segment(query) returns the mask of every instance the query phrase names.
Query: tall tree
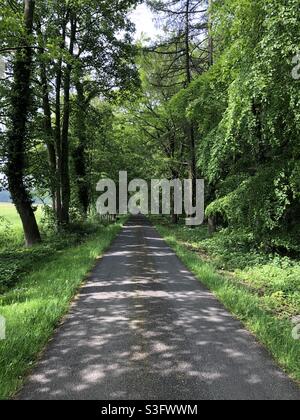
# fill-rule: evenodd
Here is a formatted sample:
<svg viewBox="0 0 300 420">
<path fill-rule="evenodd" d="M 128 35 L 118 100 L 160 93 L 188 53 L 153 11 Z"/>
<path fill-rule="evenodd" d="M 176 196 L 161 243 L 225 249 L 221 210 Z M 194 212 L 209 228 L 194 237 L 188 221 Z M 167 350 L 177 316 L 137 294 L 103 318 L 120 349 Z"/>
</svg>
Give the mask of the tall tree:
<svg viewBox="0 0 300 420">
<path fill-rule="evenodd" d="M 78 95 L 78 101 L 83 101 L 81 107 L 88 106 L 93 96 L 98 95 L 113 96 L 121 87 L 125 92 L 137 78 L 133 59 L 135 50 L 132 44 L 131 34 L 134 29 L 127 17 L 129 8 L 136 4 L 135 0 L 112 1 L 109 6 L 106 2 L 98 2 L 94 0 L 89 0 L 83 4 L 79 1 L 63 4 L 56 2 L 49 4 L 42 12 L 43 20 L 41 37 L 43 41 L 46 54 L 48 53 L 48 70 L 55 81 L 55 87 L 50 89 L 49 97 L 55 111 L 55 118 L 53 131 L 56 159 L 56 168 L 52 178 L 56 180 L 55 184 L 55 208 L 58 224 L 63 225 L 68 224 L 71 195 L 70 174 L 70 118 L 73 111 L 71 89 L 74 88 Z M 76 171 L 79 202 L 84 215 L 88 206 L 88 195 L 83 191 L 85 182 L 83 174 L 85 173 L 84 150 L 86 142 L 84 112 L 81 116 L 81 126 L 76 136 L 79 140 L 80 146 L 71 149 Z M 46 101 L 43 106 L 46 121 L 49 121 L 48 114 L 49 109 Z M 45 60 L 40 60 L 42 75 Z"/>
<path fill-rule="evenodd" d="M 35 5 L 35 0 L 24 0 L 24 30 L 23 35 L 20 39 L 14 62 L 13 71 L 13 79 L 11 96 L 10 100 L 9 127 L 6 146 L 7 150 L 7 159 L 6 172 L 8 180 L 9 188 L 13 201 L 21 218 L 25 235 L 26 246 L 31 246 L 41 241 L 40 234 L 32 206 L 32 200 L 26 184 L 25 174 L 26 164 L 26 145 L 28 130 L 28 122 L 31 98 L 31 92 L 30 88 L 32 65 L 32 44 L 33 24 Z"/>
<path fill-rule="evenodd" d="M 63 117 L 61 136 L 61 172 L 60 176 L 61 186 L 61 218 L 60 222 L 63 224 L 68 224 L 69 222 L 70 199 L 71 193 L 69 164 L 69 132 L 70 110 L 70 95 L 71 83 L 72 63 L 68 61 L 64 73 L 64 83 L 63 90 L 64 94 Z M 77 10 L 69 10 L 70 20 L 69 47 L 68 52 L 71 58 L 73 57 L 77 30 Z"/>
<path fill-rule="evenodd" d="M 208 0 L 172 0 L 166 1 L 154 0 L 149 3 L 162 20 L 166 33 L 164 39 L 151 49 L 157 53 L 165 56 L 165 74 L 166 80 L 177 75 L 179 88 L 181 83 L 184 87 L 188 87 L 195 77 L 207 70 L 210 59 L 211 61 L 210 51 L 208 47 L 209 40 L 208 33 Z M 194 188 L 194 201 L 195 199 L 195 190 L 197 175 L 197 149 L 195 128 L 192 122 L 186 120 L 183 127 L 189 146 L 189 176 L 193 180 Z"/>
<path fill-rule="evenodd" d="M 76 179 L 79 208 L 83 215 L 87 217 L 88 210 L 90 203 L 90 188 L 87 177 L 87 158 L 86 156 L 88 144 L 87 131 L 87 113 L 90 105 L 90 101 L 97 93 L 97 89 L 88 96 L 85 95 L 85 87 L 83 82 L 80 79 L 75 82 L 77 95 L 76 95 L 75 118 L 75 134 L 78 140 L 78 144 L 74 147 L 73 154 L 74 167 Z"/>
</svg>

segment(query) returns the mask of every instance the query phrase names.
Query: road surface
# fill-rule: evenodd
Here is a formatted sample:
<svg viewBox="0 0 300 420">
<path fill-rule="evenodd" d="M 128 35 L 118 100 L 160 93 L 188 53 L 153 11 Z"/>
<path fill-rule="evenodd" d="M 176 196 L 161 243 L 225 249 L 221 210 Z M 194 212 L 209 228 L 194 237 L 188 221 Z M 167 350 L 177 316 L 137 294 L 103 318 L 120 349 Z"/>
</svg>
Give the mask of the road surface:
<svg viewBox="0 0 300 420">
<path fill-rule="evenodd" d="M 95 269 L 71 309 L 63 325 L 59 328 L 32 374 L 17 398 L 25 400 L 138 400 L 142 399 L 151 400 L 300 400 L 300 389 L 277 367 L 267 352 L 218 301 L 183 265 L 153 227 L 142 216 L 131 219 Z"/>
</svg>

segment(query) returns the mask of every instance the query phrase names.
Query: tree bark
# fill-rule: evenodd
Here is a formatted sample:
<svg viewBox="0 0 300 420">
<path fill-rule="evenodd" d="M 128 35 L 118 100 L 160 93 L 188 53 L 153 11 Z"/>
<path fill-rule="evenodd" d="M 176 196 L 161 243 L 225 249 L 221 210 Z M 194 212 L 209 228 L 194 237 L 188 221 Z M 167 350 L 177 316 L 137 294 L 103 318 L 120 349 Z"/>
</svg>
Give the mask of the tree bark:
<svg viewBox="0 0 300 420">
<path fill-rule="evenodd" d="M 69 131 L 70 109 L 70 94 L 71 82 L 72 64 L 68 63 L 65 71 L 64 80 L 64 98 L 63 121 L 61 137 L 61 153 L 62 157 L 61 162 L 61 189 L 62 199 L 61 218 L 62 224 L 66 225 L 69 223 L 70 195 L 71 191 L 70 186 L 69 159 Z M 75 17 L 71 13 L 71 26 L 70 43 L 69 50 L 70 56 L 73 56 L 74 49 L 74 45 L 76 34 L 76 21 Z"/>
<path fill-rule="evenodd" d="M 63 62 L 62 57 L 58 60 L 56 72 L 55 87 L 56 96 L 55 94 L 55 131 L 54 135 L 55 139 L 56 163 L 56 174 L 55 178 L 56 182 L 56 214 L 57 224 L 59 228 L 63 223 L 62 216 L 62 200 L 61 183 L 62 161 L 61 121 L 61 101 L 62 79 L 63 78 L 62 65 Z M 67 15 L 62 17 L 62 36 L 61 47 L 62 51 L 65 47 L 66 35 L 66 31 L 68 16 L 68 12 Z"/>
<path fill-rule="evenodd" d="M 213 2 L 213 0 L 209 0 L 208 17 L 208 61 L 209 67 L 213 66 L 214 62 L 214 44 L 212 34 L 212 25 L 211 10 Z"/>
<path fill-rule="evenodd" d="M 209 235 L 213 235 L 217 230 L 217 223 L 216 216 L 212 216 L 208 218 L 208 229 Z"/>
<path fill-rule="evenodd" d="M 40 65 L 40 78 L 42 90 L 42 100 L 44 116 L 44 124 L 45 142 L 47 149 L 48 154 L 49 174 L 50 192 L 52 200 L 52 206 L 54 211 L 56 211 L 56 157 L 55 142 L 54 133 L 52 125 L 51 110 L 49 94 L 49 87 L 47 75 L 47 64 L 44 58 L 40 56 L 39 67 Z M 37 29 L 40 40 L 39 46 L 40 54 L 44 54 L 45 52 L 44 46 L 45 42 L 43 39 L 42 27 L 41 26 L 41 21 L 37 21 Z"/>
<path fill-rule="evenodd" d="M 197 204 L 196 203 L 196 185 L 197 173 L 196 150 L 195 131 L 193 122 L 188 122 L 188 136 L 190 151 L 189 176 L 192 181 L 193 187 L 193 205 Z M 186 77 L 187 85 L 190 85 L 192 80 L 191 64 L 190 47 L 190 0 L 187 0 L 186 3 L 185 28 L 185 40 L 186 62 Z"/>
<path fill-rule="evenodd" d="M 86 128 L 86 102 L 84 94 L 84 89 L 82 83 L 78 80 L 76 84 L 77 96 L 77 104 L 76 121 L 77 135 L 79 143 L 75 149 L 73 153 L 74 168 L 75 168 L 77 187 L 78 201 L 82 212 L 85 217 L 87 216 L 90 200 L 89 187 L 87 179 L 86 156 L 87 139 Z"/>
<path fill-rule="evenodd" d="M 47 146 L 50 177 L 50 187 L 52 202 L 53 210 L 56 211 L 56 153 L 54 141 L 54 134 L 52 126 L 51 114 L 51 110 L 49 96 L 48 83 L 47 76 L 46 65 L 42 60 L 40 64 L 40 69 L 43 101 L 44 121 L 44 130 L 46 138 L 45 142 Z"/>
<path fill-rule="evenodd" d="M 32 51 L 29 38 L 32 34 L 35 5 L 35 0 L 24 0 L 24 22 L 26 33 L 25 39 L 21 39 L 21 45 L 25 47 L 21 49 L 16 53 L 13 73 L 14 77 L 11 96 L 10 127 L 7 138 L 7 175 L 10 193 L 21 219 L 24 231 L 26 246 L 32 246 L 42 241 L 32 206 L 32 200 L 25 183 L 26 156 L 25 158 L 27 128 L 31 97 L 30 82 L 31 78 L 32 58 Z"/>
<path fill-rule="evenodd" d="M 190 11 L 190 1 L 188 0 L 186 2 L 185 28 L 185 48 L 186 68 L 186 77 L 187 85 L 189 85 L 190 84 L 192 80 L 191 67 L 190 46 L 190 15 L 189 17 Z"/>
</svg>

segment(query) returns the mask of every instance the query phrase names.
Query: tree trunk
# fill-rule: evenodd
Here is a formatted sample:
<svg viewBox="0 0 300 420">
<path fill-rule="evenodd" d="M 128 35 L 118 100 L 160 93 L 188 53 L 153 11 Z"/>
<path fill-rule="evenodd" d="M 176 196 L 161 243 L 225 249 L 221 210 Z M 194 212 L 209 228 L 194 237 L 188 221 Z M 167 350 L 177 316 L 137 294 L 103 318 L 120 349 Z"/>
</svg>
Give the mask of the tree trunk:
<svg viewBox="0 0 300 420">
<path fill-rule="evenodd" d="M 70 109 L 70 96 L 71 80 L 72 64 L 68 63 L 65 71 L 64 80 L 64 99 L 63 122 L 61 137 L 61 152 L 62 156 L 61 165 L 61 187 L 62 201 L 61 218 L 62 224 L 67 225 L 69 222 L 70 196 L 71 189 L 70 188 L 69 157 L 69 131 Z M 76 33 L 76 23 L 75 18 L 71 15 L 71 26 L 70 45 L 69 50 L 70 56 L 73 56 L 74 44 Z"/>
<path fill-rule="evenodd" d="M 196 192 L 197 172 L 197 168 L 196 149 L 195 132 L 193 123 L 190 123 L 188 128 L 189 132 L 190 148 L 190 163 L 189 176 L 192 181 L 193 191 L 192 198 L 194 207 L 196 204 Z"/>
<path fill-rule="evenodd" d="M 62 77 L 62 60 L 59 60 L 56 76 L 56 98 L 55 103 L 56 101 L 55 108 L 55 139 L 56 161 L 56 177 L 55 175 L 56 183 L 56 207 L 55 205 L 56 210 L 57 224 L 61 225 L 62 221 L 61 206 L 61 183 L 60 179 L 61 175 L 61 162 L 62 158 L 61 147 L 61 99 L 60 94 L 61 96 Z"/>
<path fill-rule="evenodd" d="M 44 58 L 40 57 L 39 63 L 40 69 L 40 76 L 42 91 L 42 98 L 44 117 L 44 124 L 45 142 L 47 149 L 48 154 L 49 172 L 50 194 L 51 192 L 52 205 L 54 212 L 56 208 L 56 181 L 55 183 L 56 175 L 56 159 L 55 142 L 53 128 L 52 129 L 51 109 L 49 95 L 48 81 L 47 74 L 47 65 Z M 40 39 L 39 46 L 40 54 L 44 54 L 45 52 L 44 46 L 45 42 L 42 31 L 41 21 L 37 21 L 37 31 Z"/>
<path fill-rule="evenodd" d="M 64 100 L 63 123 L 61 137 L 61 172 L 60 176 L 61 188 L 61 222 L 65 225 L 69 223 L 70 192 L 70 186 L 69 163 L 69 132 L 70 102 L 70 85 L 71 71 L 68 64 L 66 71 L 64 81 Z"/>
<path fill-rule="evenodd" d="M 188 137 L 190 150 L 189 169 L 189 175 L 193 185 L 193 205 L 197 204 L 196 203 L 196 185 L 197 173 L 196 150 L 195 134 L 194 125 L 192 122 L 188 122 Z M 185 42 L 186 64 L 186 79 L 187 85 L 190 85 L 192 78 L 191 66 L 190 47 L 190 2 L 191 1 L 187 0 L 186 4 L 185 27 Z"/>
<path fill-rule="evenodd" d="M 190 46 L 190 15 L 190 2 L 191 1 L 187 0 L 186 4 L 185 25 L 185 49 L 186 69 L 186 80 L 188 86 L 190 84 L 192 80 L 191 67 Z"/>
<path fill-rule="evenodd" d="M 86 132 L 86 101 L 85 101 L 83 85 L 79 80 L 76 84 L 77 96 L 77 107 L 76 120 L 77 136 L 79 141 L 79 145 L 75 149 L 73 153 L 74 168 L 75 168 L 77 187 L 78 201 L 82 212 L 85 217 L 87 216 L 90 200 L 89 187 L 87 179 L 86 156 L 87 137 Z"/>
<path fill-rule="evenodd" d="M 175 193 L 174 189 L 172 189 L 171 196 L 171 212 L 172 224 L 177 225 L 179 222 L 179 215 L 175 213 Z M 178 176 L 173 176 L 173 180 L 178 179 Z"/>
<path fill-rule="evenodd" d="M 24 232 L 26 245 L 31 246 L 40 242 L 41 238 L 32 206 L 32 201 L 28 190 L 24 182 L 26 163 L 25 153 L 26 149 L 26 135 L 31 96 L 30 87 L 32 60 L 32 50 L 28 40 L 33 30 L 33 23 L 35 4 L 35 0 L 25 0 L 24 5 L 24 20 L 27 37 L 21 40 L 21 45 L 25 47 L 17 52 L 15 60 L 13 73 L 14 77 L 11 96 L 10 127 L 7 138 L 7 175 L 10 193 L 21 219 Z"/>
<path fill-rule="evenodd" d="M 172 223 L 176 225 L 179 221 L 179 217 L 175 212 L 175 191 L 173 188 L 171 191 L 171 209 Z M 170 154 L 169 158 L 171 158 L 173 162 L 175 158 L 176 148 L 176 136 L 172 135 L 170 139 Z M 174 163 L 172 162 L 171 172 L 172 174 L 172 180 L 175 180 L 179 178 L 179 174 L 177 170 L 173 167 Z"/>
<path fill-rule="evenodd" d="M 61 121 L 61 101 L 62 79 L 63 76 L 62 71 L 62 64 L 63 62 L 62 57 L 58 60 L 57 67 L 55 85 L 56 94 L 55 103 L 55 140 L 56 162 L 56 174 L 55 178 L 56 184 L 56 214 L 57 224 L 59 228 L 62 224 L 62 200 L 61 183 L 62 161 Z M 61 47 L 62 51 L 65 47 L 66 35 L 66 30 L 68 18 L 68 11 L 66 15 L 62 17 L 62 36 Z M 60 33 L 58 30 L 58 36 Z"/>
<path fill-rule="evenodd" d="M 208 231 L 210 235 L 213 235 L 217 230 L 217 223 L 216 216 L 212 216 L 208 218 Z"/>
<path fill-rule="evenodd" d="M 51 114 L 51 110 L 49 98 L 48 84 L 46 68 L 45 62 L 41 61 L 40 66 L 43 102 L 44 120 L 44 128 L 46 139 L 46 145 L 48 153 L 48 157 L 50 177 L 50 187 L 52 202 L 53 210 L 56 211 L 56 154 L 54 140 L 54 135 L 52 127 Z"/>
<path fill-rule="evenodd" d="M 208 17 L 208 61 L 209 67 L 213 66 L 214 62 L 214 54 L 213 56 L 214 50 L 214 44 L 212 34 L 212 24 L 211 11 L 213 0 L 209 0 Z"/>
</svg>

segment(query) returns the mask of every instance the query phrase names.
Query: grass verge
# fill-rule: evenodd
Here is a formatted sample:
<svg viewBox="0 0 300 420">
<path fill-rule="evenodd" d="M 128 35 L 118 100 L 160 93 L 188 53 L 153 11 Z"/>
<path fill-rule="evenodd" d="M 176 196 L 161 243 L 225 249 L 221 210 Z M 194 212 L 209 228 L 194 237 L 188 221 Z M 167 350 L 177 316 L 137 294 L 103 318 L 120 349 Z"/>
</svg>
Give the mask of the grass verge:
<svg viewBox="0 0 300 420">
<path fill-rule="evenodd" d="M 0 399 L 9 399 L 21 386 L 24 378 L 35 361 L 37 356 L 44 347 L 62 318 L 69 309 L 70 302 L 80 287 L 84 278 L 93 265 L 96 258 L 101 255 L 109 246 L 123 225 L 119 224 L 103 227 L 87 241 L 79 246 L 73 247 L 55 254 L 52 259 L 35 267 L 35 271 L 29 274 L 13 288 L 0 297 L 0 315 L 6 319 L 6 339 L 0 342 Z"/>
<path fill-rule="evenodd" d="M 182 227 L 176 227 L 163 224 L 158 220 L 154 218 L 153 222 L 160 233 L 182 261 L 195 275 L 202 283 L 206 285 L 225 306 L 234 315 L 246 326 L 269 351 L 275 359 L 288 374 L 297 381 L 300 382 L 300 340 L 293 339 L 292 332 L 294 327 L 290 319 L 284 317 L 278 316 L 266 309 L 262 303 L 262 296 L 250 289 L 248 285 L 237 282 L 231 278 L 219 273 L 213 258 L 206 254 L 205 258 L 191 247 L 187 240 L 187 234 L 183 241 L 182 232 Z"/>
</svg>

